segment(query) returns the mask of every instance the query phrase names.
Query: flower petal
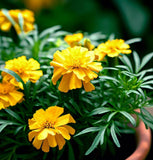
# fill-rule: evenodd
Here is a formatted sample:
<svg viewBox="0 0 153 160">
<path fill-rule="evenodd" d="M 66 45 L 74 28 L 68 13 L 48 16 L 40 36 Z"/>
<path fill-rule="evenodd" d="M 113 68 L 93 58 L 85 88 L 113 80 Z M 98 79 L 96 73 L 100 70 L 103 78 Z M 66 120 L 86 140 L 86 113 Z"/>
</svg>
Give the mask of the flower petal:
<svg viewBox="0 0 153 160">
<path fill-rule="evenodd" d="M 33 143 L 33 145 L 36 149 L 40 149 L 42 142 L 42 140 L 38 140 L 37 137 L 37 135 L 34 139 L 32 145 Z"/>
<path fill-rule="evenodd" d="M 56 129 L 56 127 L 64 125 L 70 123 L 76 123 L 76 122 L 70 114 L 65 114 L 67 115 L 64 115 L 58 118 L 54 126 Z"/>
<path fill-rule="evenodd" d="M 55 137 L 56 136 L 48 135 L 47 139 L 48 139 L 49 146 L 52 147 L 56 147 L 57 145 L 57 143 Z"/>
<path fill-rule="evenodd" d="M 37 138 L 39 139 L 37 140 L 43 140 L 47 138 L 48 134 L 48 129 L 46 128 L 44 129 L 39 133 Z"/>
<path fill-rule="evenodd" d="M 74 135 L 75 131 L 76 130 L 71 127 L 72 126 L 66 125 L 62 126 L 65 128 L 66 128 L 71 135 Z"/>
<path fill-rule="evenodd" d="M 42 147 L 42 151 L 47 152 L 49 152 L 49 147 L 48 140 L 46 138 L 43 142 Z"/>
<path fill-rule="evenodd" d="M 55 137 L 56 139 L 57 145 L 58 143 L 59 150 L 61 150 L 65 144 L 66 142 L 63 137 L 59 134 L 58 133 Z"/>
<path fill-rule="evenodd" d="M 89 82 L 87 83 L 83 82 L 83 85 L 86 92 L 91 92 L 89 91 L 95 90 L 95 89 L 94 85 Z"/>
<path fill-rule="evenodd" d="M 65 139 L 69 140 L 71 137 L 69 134 L 68 130 L 66 128 L 62 127 L 58 127 L 55 129 L 59 131 L 59 132 Z"/>
</svg>

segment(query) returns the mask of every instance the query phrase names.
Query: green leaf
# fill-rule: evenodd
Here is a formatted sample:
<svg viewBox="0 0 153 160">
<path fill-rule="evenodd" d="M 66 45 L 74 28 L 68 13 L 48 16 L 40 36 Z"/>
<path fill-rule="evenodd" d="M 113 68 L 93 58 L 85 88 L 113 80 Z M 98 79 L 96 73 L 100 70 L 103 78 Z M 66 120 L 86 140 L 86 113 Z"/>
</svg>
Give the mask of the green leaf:
<svg viewBox="0 0 153 160">
<path fill-rule="evenodd" d="M 110 131 L 112 132 L 110 132 L 114 142 L 118 148 L 119 146 L 120 148 L 120 144 L 115 131 L 115 127 L 114 122 L 111 126 Z"/>
<path fill-rule="evenodd" d="M 4 124 L 0 125 L 0 132 L 2 132 L 2 130 L 9 124 Z"/>
<path fill-rule="evenodd" d="M 138 73 L 140 66 L 140 59 L 137 53 L 138 52 L 133 51 L 133 55 L 135 64 L 135 73 Z"/>
<path fill-rule="evenodd" d="M 87 128 L 83 130 L 74 136 L 74 137 L 79 136 L 86 133 L 99 131 L 101 129 L 98 127 L 91 127 Z"/>
<path fill-rule="evenodd" d="M 67 142 L 68 146 L 68 160 L 75 160 L 75 156 L 72 146 L 69 142 Z"/>
<path fill-rule="evenodd" d="M 44 37 L 49 34 L 53 33 L 57 30 L 61 28 L 61 26 L 59 25 L 55 26 L 54 26 L 44 30 L 39 36 L 40 39 Z"/>
<path fill-rule="evenodd" d="M 97 108 L 92 111 L 89 115 L 90 117 L 90 115 L 103 114 L 111 111 L 111 109 L 109 108 L 99 107 L 101 108 Z"/>
<path fill-rule="evenodd" d="M 129 68 L 132 73 L 133 73 L 133 70 L 132 65 L 129 59 L 126 55 L 121 55 L 123 56 L 119 59 L 126 65 L 127 65 L 128 69 Z"/>
<path fill-rule="evenodd" d="M 117 113 L 118 112 L 116 112 L 112 112 L 109 116 L 107 120 L 108 123 Z"/>
<path fill-rule="evenodd" d="M 153 56 L 153 52 L 150 53 L 143 57 L 142 62 L 140 68 L 140 70 L 151 60 Z"/>
<path fill-rule="evenodd" d="M 127 44 L 130 44 L 142 41 L 142 39 L 140 38 L 133 38 L 131 39 L 130 39 L 124 42 Z"/>
<path fill-rule="evenodd" d="M 91 153 L 98 145 L 101 139 L 101 135 L 103 131 L 102 129 L 101 131 L 99 131 L 92 144 L 88 150 L 86 151 L 85 155 L 87 155 Z"/>
<path fill-rule="evenodd" d="M 102 81 L 107 80 L 111 80 L 111 81 L 119 83 L 120 82 L 116 79 L 112 77 L 106 76 L 99 76 L 101 82 Z"/>
<path fill-rule="evenodd" d="M 136 126 L 136 122 L 134 118 L 128 113 L 125 111 L 121 111 L 118 113 L 120 113 L 126 117 L 133 125 L 134 126 Z"/>
<path fill-rule="evenodd" d="M 18 114 L 9 109 L 5 109 L 6 112 L 13 117 L 19 121 L 23 123 L 24 123 L 24 122 Z"/>
</svg>

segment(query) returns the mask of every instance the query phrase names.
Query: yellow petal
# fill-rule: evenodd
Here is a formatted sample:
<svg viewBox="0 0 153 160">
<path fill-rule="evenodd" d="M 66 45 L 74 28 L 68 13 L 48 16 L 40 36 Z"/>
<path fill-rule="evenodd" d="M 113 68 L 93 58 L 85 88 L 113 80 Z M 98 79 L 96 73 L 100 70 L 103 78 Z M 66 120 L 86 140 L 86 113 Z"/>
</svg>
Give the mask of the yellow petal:
<svg viewBox="0 0 153 160">
<path fill-rule="evenodd" d="M 71 74 L 67 74 L 63 75 L 63 76 L 58 88 L 59 90 L 66 93 L 67 91 L 68 93 L 69 88 L 69 84 L 71 76 Z"/>
<path fill-rule="evenodd" d="M 76 75 L 75 75 L 72 71 L 71 76 L 69 80 L 70 80 L 69 84 L 69 88 L 70 90 L 78 88 L 81 88 L 82 87 L 82 83 L 80 79 L 78 79 Z"/>
<path fill-rule="evenodd" d="M 87 83 L 83 82 L 84 88 L 86 92 L 91 92 L 89 91 L 95 90 L 95 89 L 94 85 L 89 82 Z"/>
<path fill-rule="evenodd" d="M 65 144 L 66 142 L 62 136 L 58 134 L 54 137 L 56 138 L 57 145 L 58 143 L 59 150 L 61 150 Z"/>
<path fill-rule="evenodd" d="M 53 121 L 57 119 L 64 111 L 64 109 L 65 108 L 56 106 L 52 106 L 47 109 L 46 110 L 46 111 L 51 119 L 53 118 Z"/>
<path fill-rule="evenodd" d="M 31 143 L 32 140 L 38 133 L 34 131 L 32 131 L 28 133 L 28 138 Z"/>
<path fill-rule="evenodd" d="M 23 98 L 24 94 L 21 92 L 15 90 L 9 93 L 16 101 L 17 102 L 18 102 Z"/>
<path fill-rule="evenodd" d="M 102 68 L 102 67 L 100 62 L 93 62 L 89 64 L 88 63 L 88 67 L 93 71 L 98 72 L 103 69 Z"/>
<path fill-rule="evenodd" d="M 6 22 L 2 24 L 1 24 L 0 28 L 1 26 L 1 30 L 5 31 L 9 31 L 11 27 L 12 26 L 10 22 Z"/>
<path fill-rule="evenodd" d="M 37 135 L 34 139 L 32 145 L 33 143 L 33 145 L 36 149 L 40 149 L 42 142 L 42 140 L 38 140 L 37 137 Z"/>
<path fill-rule="evenodd" d="M 64 115 L 58 118 L 54 126 L 55 127 L 61 126 L 69 123 L 76 123 L 76 122 L 70 114 L 65 114 L 67 115 Z"/>
<path fill-rule="evenodd" d="M 81 68 L 77 68 L 79 69 L 73 69 L 74 74 L 79 78 L 79 79 L 84 80 L 84 78 L 86 75 L 83 69 Z"/>
<path fill-rule="evenodd" d="M 52 81 L 55 86 L 57 81 L 62 75 L 62 72 L 65 71 L 63 68 L 57 68 L 59 69 L 54 69 L 54 72 L 52 77 Z"/>
<path fill-rule="evenodd" d="M 69 140 L 71 137 L 69 134 L 68 130 L 66 128 L 62 127 L 58 127 L 55 129 L 59 131 L 59 132 L 65 139 Z"/>
<path fill-rule="evenodd" d="M 44 129 L 39 133 L 37 138 L 39 139 L 37 140 L 43 140 L 47 138 L 48 134 L 48 129 L 46 128 Z"/>
<path fill-rule="evenodd" d="M 62 126 L 65 128 L 66 128 L 71 135 L 74 135 L 75 131 L 76 130 L 71 127 L 72 126 L 66 125 Z"/>
<path fill-rule="evenodd" d="M 46 138 L 43 142 L 42 147 L 42 151 L 47 152 L 49 152 L 49 147 L 48 140 Z"/>
<path fill-rule="evenodd" d="M 55 137 L 56 136 L 48 135 L 47 139 L 48 139 L 49 146 L 52 147 L 56 147 L 57 145 L 57 143 Z"/>
</svg>

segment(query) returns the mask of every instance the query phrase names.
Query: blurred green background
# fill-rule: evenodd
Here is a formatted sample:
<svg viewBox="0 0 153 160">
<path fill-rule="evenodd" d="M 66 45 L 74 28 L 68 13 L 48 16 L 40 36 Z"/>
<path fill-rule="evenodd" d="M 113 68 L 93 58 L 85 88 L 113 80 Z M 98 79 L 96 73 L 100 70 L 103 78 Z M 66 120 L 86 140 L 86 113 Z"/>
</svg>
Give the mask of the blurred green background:
<svg viewBox="0 0 153 160">
<path fill-rule="evenodd" d="M 153 19 L 152 3 L 151 1 L 141 0 L 1 0 L 0 4 L 0 8 L 13 9 L 17 9 L 17 8 L 21 9 L 26 8 L 33 10 L 35 13 L 36 22 L 40 31 L 46 28 L 56 25 L 61 25 L 63 30 L 71 32 L 75 32 L 79 30 L 85 32 L 93 33 L 94 32 L 101 32 L 105 34 L 110 34 L 114 33 L 116 36 L 116 38 L 122 38 L 126 40 L 137 37 L 142 37 L 142 42 L 137 43 L 133 46 L 138 52 L 142 56 L 148 53 L 153 51 L 153 34 L 152 30 L 153 24 L 152 19 Z"/>
</svg>

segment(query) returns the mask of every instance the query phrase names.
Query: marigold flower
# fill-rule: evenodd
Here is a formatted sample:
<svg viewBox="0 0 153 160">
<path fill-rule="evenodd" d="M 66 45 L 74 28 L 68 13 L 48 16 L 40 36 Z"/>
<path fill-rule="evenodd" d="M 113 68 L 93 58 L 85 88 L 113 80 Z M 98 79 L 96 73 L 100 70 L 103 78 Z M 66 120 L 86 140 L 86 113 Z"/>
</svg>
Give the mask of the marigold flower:
<svg viewBox="0 0 153 160">
<path fill-rule="evenodd" d="M 61 51 L 57 51 L 54 55 L 53 61 L 50 63 L 53 67 L 54 65 L 54 70 L 53 74 L 52 79 L 53 84 L 56 85 L 56 83 L 60 77 L 62 77 L 61 81 L 59 85 L 58 89 L 63 92 L 67 92 L 70 90 L 83 87 L 82 86 L 82 82 L 86 92 L 91 91 L 95 89 L 95 87 L 90 82 L 90 80 L 94 80 L 93 79 L 98 77 L 98 76 L 95 72 L 99 73 L 98 72 L 102 69 L 101 63 L 99 62 L 94 62 L 95 56 L 93 51 L 88 51 L 88 49 L 83 47 L 75 46 L 75 47 L 66 49 Z"/>
<path fill-rule="evenodd" d="M 1 84 L 0 82 L 0 110 L 3 109 L 4 109 L 10 106 L 14 106 L 18 103 L 20 103 L 23 99 L 24 94 L 21 92 L 17 91 L 17 88 L 11 84 L 9 83 L 2 82 Z"/>
<path fill-rule="evenodd" d="M 28 135 L 29 141 L 33 141 L 31 140 L 34 139 L 32 144 L 36 149 L 40 149 L 42 145 L 42 151 L 47 152 L 49 152 L 50 147 L 54 147 L 58 146 L 60 151 L 62 149 L 66 142 L 65 139 L 69 141 L 71 137 L 70 134 L 74 136 L 75 130 L 70 126 L 66 124 L 71 123 L 76 123 L 72 116 L 69 114 L 64 115 L 60 116 L 64 111 L 64 108 L 56 106 L 52 106 L 45 110 L 41 109 L 37 110 L 32 119 L 29 119 L 29 129 L 32 130 Z"/>
<path fill-rule="evenodd" d="M 21 32 L 21 29 L 19 25 L 19 17 L 18 19 L 19 14 L 21 14 L 23 18 L 24 22 L 23 23 L 23 28 L 24 32 L 28 32 L 34 29 L 34 13 L 31 11 L 26 9 L 24 10 L 15 9 L 17 10 L 9 10 L 8 12 L 10 16 L 11 16 L 15 23 L 15 25 L 13 25 L 10 21 L 5 15 L 1 9 L 0 12 L 0 29 L 3 31 L 9 31 L 11 28 L 13 26 L 18 34 Z"/>
<path fill-rule="evenodd" d="M 79 43 L 83 38 L 83 34 L 81 33 L 76 33 L 78 34 L 69 35 L 65 36 L 64 40 L 72 47 L 77 46 L 79 45 L 78 41 Z"/>
<path fill-rule="evenodd" d="M 108 42 L 102 43 L 96 48 L 98 49 L 95 49 L 95 54 L 97 58 L 97 60 L 101 61 L 106 55 L 110 57 L 114 57 L 119 56 L 120 53 L 125 54 L 129 54 L 131 53 L 130 46 L 123 41 L 125 40 L 120 39 L 117 39 L 113 40 L 109 40 L 107 41 Z"/>
<path fill-rule="evenodd" d="M 34 83 L 36 83 L 36 82 L 43 74 L 41 70 L 37 70 L 40 69 L 40 65 L 37 61 L 32 58 L 31 57 L 28 61 L 25 56 L 20 56 L 22 57 L 14 58 L 13 60 L 9 60 L 5 63 L 5 67 L 4 68 L 11 70 L 18 74 L 24 82 L 25 83 L 29 80 Z M 3 80 L 3 81 L 12 83 L 12 84 L 21 88 L 22 90 L 23 88 L 23 86 L 21 82 L 17 82 L 15 78 L 12 76 L 4 72 L 2 72 Z"/>
</svg>

